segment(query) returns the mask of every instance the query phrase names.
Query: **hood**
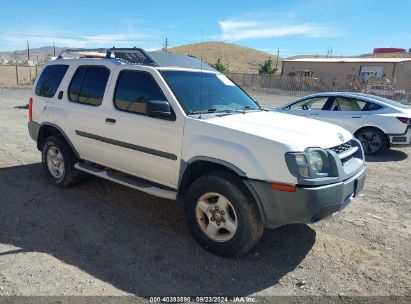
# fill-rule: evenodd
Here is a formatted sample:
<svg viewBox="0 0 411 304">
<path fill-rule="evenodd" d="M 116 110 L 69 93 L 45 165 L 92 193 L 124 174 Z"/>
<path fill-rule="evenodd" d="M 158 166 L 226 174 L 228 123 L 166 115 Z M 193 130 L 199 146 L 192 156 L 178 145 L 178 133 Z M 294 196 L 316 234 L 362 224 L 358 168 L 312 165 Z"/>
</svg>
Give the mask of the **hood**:
<svg viewBox="0 0 411 304">
<path fill-rule="evenodd" d="M 260 112 L 250 112 L 243 114 L 242 113 L 213 118 L 206 120 L 209 123 L 220 126 L 261 137 L 274 141 L 286 144 L 292 149 L 296 151 L 302 151 L 306 148 L 311 147 L 329 148 L 340 145 L 353 137 L 351 133 L 344 129 L 336 125 L 316 120 L 278 112 L 268 112 L 262 111 Z"/>
</svg>

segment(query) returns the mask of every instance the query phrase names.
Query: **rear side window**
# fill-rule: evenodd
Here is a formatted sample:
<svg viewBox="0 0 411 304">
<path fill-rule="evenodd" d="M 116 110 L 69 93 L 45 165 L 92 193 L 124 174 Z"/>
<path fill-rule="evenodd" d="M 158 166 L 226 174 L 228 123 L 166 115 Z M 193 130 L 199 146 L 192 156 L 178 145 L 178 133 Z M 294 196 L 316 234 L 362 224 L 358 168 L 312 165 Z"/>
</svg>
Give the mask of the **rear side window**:
<svg viewBox="0 0 411 304">
<path fill-rule="evenodd" d="M 379 105 L 371 102 L 367 102 L 362 100 L 353 99 L 351 98 L 337 97 L 333 103 L 332 107 L 330 108 L 334 111 L 372 111 L 377 110 L 382 108 L 383 107 Z"/>
<path fill-rule="evenodd" d="M 152 76 L 148 72 L 134 71 L 123 71 L 119 74 L 114 99 L 114 105 L 119 110 L 135 113 L 144 114 L 146 113 L 146 102 L 150 100 L 166 100 L 165 96 Z"/>
<path fill-rule="evenodd" d="M 95 106 L 101 105 L 106 87 L 110 72 L 110 70 L 103 66 L 79 66 L 76 71 L 71 81 L 68 91 L 69 100 L 73 102 Z"/>
<path fill-rule="evenodd" d="M 55 94 L 68 68 L 68 65 L 50 65 L 45 67 L 41 74 L 36 86 L 35 90 L 35 94 L 43 97 L 52 98 Z"/>
</svg>

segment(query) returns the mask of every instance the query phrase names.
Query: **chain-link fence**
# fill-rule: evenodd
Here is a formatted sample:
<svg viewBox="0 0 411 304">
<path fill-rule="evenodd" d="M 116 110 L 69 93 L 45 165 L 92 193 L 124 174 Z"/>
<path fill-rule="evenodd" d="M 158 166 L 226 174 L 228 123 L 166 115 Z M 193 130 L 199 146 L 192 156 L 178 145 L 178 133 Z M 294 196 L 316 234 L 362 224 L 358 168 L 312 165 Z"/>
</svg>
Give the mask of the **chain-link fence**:
<svg viewBox="0 0 411 304">
<path fill-rule="evenodd" d="M 325 92 L 361 92 L 380 96 L 406 103 L 411 103 L 411 81 L 397 88 L 386 79 L 361 79 L 360 77 L 346 76 L 342 76 L 338 77 L 334 76 L 324 77 L 300 76 L 286 76 L 261 74 L 225 73 L 226 75 L 240 86 L 247 90 L 259 91 L 263 93 L 276 95 L 299 96 L 303 96 L 314 93 Z"/>
<path fill-rule="evenodd" d="M 37 75 L 41 68 L 40 66 L 28 66 L 6 65 L 0 65 L 0 86 L 17 86 L 32 85 L 36 79 Z"/>
</svg>

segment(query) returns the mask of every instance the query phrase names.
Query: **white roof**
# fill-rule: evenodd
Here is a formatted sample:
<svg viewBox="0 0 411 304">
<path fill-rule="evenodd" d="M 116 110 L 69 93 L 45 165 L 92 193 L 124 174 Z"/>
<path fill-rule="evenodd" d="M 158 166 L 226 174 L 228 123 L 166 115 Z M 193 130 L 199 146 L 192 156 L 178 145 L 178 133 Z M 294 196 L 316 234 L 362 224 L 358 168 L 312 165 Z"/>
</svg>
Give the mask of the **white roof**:
<svg viewBox="0 0 411 304">
<path fill-rule="evenodd" d="M 354 63 L 358 62 L 359 63 L 363 62 L 378 63 L 394 63 L 407 62 L 411 61 L 411 58 L 380 58 L 382 57 L 377 58 L 367 57 L 363 58 L 363 57 L 329 58 L 317 58 L 313 57 L 315 58 L 303 58 L 291 59 L 289 60 L 285 59 L 282 61 L 291 62 L 313 62 L 334 63 L 340 62 L 342 63 L 346 62 L 347 63 Z"/>
</svg>

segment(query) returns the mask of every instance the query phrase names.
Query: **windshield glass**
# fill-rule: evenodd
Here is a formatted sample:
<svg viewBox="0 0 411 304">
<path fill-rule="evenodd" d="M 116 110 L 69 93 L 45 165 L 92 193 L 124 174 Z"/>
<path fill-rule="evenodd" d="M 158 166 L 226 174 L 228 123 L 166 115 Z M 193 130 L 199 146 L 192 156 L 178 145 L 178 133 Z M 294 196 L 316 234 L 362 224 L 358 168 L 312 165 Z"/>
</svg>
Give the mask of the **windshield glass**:
<svg viewBox="0 0 411 304">
<path fill-rule="evenodd" d="M 204 73 L 198 72 L 176 71 L 161 71 L 162 75 L 184 110 L 188 115 L 198 112 L 213 112 L 243 110 L 256 110 L 260 109 L 256 102 L 241 89 L 232 82 L 225 76 L 221 74 Z"/>
</svg>

